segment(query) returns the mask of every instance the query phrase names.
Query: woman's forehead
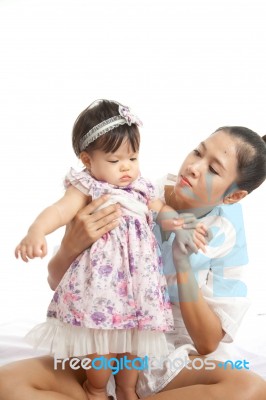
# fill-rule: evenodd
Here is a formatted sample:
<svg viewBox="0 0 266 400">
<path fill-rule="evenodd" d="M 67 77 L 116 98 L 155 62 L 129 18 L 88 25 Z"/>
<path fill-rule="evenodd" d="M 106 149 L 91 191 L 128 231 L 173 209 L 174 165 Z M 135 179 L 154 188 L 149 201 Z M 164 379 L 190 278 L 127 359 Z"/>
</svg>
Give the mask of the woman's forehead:
<svg viewBox="0 0 266 400">
<path fill-rule="evenodd" d="M 205 149 L 206 151 L 210 151 L 215 153 L 228 155 L 230 158 L 232 155 L 235 159 L 237 147 L 237 140 L 226 132 L 224 131 L 217 131 L 205 139 L 201 144 Z"/>
</svg>

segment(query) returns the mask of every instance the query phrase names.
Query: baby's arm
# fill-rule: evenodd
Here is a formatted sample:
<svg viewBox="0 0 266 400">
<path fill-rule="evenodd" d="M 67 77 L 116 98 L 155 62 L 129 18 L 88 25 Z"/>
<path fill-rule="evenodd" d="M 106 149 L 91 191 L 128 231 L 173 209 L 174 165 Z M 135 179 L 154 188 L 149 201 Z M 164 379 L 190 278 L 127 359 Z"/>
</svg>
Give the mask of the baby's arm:
<svg viewBox="0 0 266 400">
<path fill-rule="evenodd" d="M 155 199 L 155 200 L 149 202 L 148 207 L 152 210 L 158 213 L 158 214 L 156 222 L 160 225 L 163 231 L 172 231 L 182 227 L 184 220 L 180 218 L 179 214 L 172 208 L 164 203 L 163 201 L 159 199 Z"/>
<path fill-rule="evenodd" d="M 27 235 L 22 240 L 15 250 L 15 255 L 18 259 L 19 254 L 26 263 L 28 258 L 43 257 L 47 254 L 47 248 L 45 236 L 71 221 L 78 211 L 88 203 L 88 197 L 71 185 L 66 191 L 64 196 L 54 204 L 48 207 L 43 211 L 42 211 L 29 228 Z"/>
<path fill-rule="evenodd" d="M 198 222 L 194 214 L 188 213 L 184 214 L 182 213 L 180 214 L 172 208 L 164 203 L 161 199 L 157 199 L 149 202 L 148 207 L 154 211 L 156 211 L 158 214 L 156 222 L 160 225 L 163 231 L 174 231 L 182 229 L 183 233 L 179 234 L 180 241 L 184 241 L 184 245 L 190 240 L 194 242 L 193 251 L 196 251 L 198 248 L 205 252 L 206 238 L 207 234 L 207 230 L 204 224 Z"/>
</svg>

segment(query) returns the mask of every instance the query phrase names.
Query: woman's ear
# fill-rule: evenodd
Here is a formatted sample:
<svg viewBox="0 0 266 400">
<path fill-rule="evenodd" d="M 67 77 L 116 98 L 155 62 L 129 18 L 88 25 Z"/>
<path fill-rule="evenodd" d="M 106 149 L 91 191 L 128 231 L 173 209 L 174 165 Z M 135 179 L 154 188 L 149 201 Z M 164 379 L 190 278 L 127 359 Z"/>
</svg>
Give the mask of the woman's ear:
<svg viewBox="0 0 266 400">
<path fill-rule="evenodd" d="M 249 193 L 245 190 L 236 190 L 236 191 L 232 193 L 227 195 L 223 200 L 223 203 L 226 204 L 233 204 L 237 202 L 238 202 L 245 197 Z"/>
<path fill-rule="evenodd" d="M 84 151 L 81 152 L 79 157 L 85 167 L 90 171 L 91 167 L 91 159 L 88 153 Z"/>
</svg>

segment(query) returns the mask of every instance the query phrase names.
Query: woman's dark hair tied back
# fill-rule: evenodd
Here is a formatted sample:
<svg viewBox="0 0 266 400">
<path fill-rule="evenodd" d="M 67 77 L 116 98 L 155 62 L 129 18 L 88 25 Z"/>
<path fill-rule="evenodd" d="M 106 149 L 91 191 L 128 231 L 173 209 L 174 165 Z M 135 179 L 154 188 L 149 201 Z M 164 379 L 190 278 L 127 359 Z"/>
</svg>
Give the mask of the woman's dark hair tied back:
<svg viewBox="0 0 266 400">
<path fill-rule="evenodd" d="M 266 134 L 262 137 L 255 132 L 247 128 L 239 126 L 224 126 L 226 127 L 221 127 L 214 132 L 221 131 L 221 130 L 227 133 L 238 141 L 237 146 L 238 182 L 236 182 L 240 190 L 245 190 L 250 193 L 262 184 L 266 178 Z"/>
</svg>

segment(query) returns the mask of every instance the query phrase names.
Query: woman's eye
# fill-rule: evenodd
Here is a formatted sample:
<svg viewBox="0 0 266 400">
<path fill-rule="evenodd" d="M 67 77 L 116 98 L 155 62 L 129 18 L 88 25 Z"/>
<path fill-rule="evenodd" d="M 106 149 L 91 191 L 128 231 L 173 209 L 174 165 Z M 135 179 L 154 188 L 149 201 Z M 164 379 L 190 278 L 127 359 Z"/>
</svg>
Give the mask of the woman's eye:
<svg viewBox="0 0 266 400">
<path fill-rule="evenodd" d="M 193 153 L 197 156 L 200 156 L 200 154 L 199 150 L 195 149 L 194 151 L 193 149 Z"/>
<path fill-rule="evenodd" d="M 219 175 L 217 171 L 210 166 L 209 168 L 210 172 L 216 175 Z"/>
</svg>

